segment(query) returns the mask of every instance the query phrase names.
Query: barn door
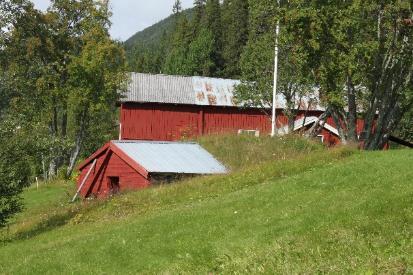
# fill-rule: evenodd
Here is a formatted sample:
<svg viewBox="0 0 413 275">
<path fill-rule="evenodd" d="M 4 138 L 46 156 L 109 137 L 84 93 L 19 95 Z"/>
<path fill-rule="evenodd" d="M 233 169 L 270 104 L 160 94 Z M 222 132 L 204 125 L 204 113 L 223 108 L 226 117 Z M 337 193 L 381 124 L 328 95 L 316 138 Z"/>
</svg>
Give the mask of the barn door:
<svg viewBox="0 0 413 275">
<path fill-rule="evenodd" d="M 115 194 L 119 192 L 120 190 L 119 177 L 109 177 L 108 180 L 110 192 L 111 194 Z"/>
</svg>

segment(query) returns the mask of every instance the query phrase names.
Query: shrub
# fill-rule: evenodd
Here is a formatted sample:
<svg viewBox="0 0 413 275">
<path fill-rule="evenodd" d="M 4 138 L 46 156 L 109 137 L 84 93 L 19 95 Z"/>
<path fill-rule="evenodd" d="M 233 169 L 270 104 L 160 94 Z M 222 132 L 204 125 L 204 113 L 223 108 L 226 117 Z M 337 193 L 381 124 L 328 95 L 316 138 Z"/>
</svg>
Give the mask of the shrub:
<svg viewBox="0 0 413 275">
<path fill-rule="evenodd" d="M 22 209 L 22 204 L 20 195 L 23 190 L 23 188 L 29 186 L 30 167 L 26 157 L 26 154 L 24 148 L 24 144 L 15 134 L 11 134 L 3 129 L 0 129 L 0 227 L 4 227 L 11 217 Z"/>
</svg>

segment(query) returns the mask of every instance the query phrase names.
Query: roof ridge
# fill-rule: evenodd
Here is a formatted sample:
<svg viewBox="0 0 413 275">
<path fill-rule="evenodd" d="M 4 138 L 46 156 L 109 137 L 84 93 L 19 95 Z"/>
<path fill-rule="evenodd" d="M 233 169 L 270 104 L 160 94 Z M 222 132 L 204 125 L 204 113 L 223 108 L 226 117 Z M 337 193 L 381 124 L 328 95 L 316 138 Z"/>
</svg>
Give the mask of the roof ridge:
<svg viewBox="0 0 413 275">
<path fill-rule="evenodd" d="M 110 142 L 115 143 L 144 143 L 161 144 L 195 144 L 199 145 L 199 143 L 192 141 L 194 142 L 188 141 L 183 142 L 175 141 L 160 141 L 142 140 L 113 140 Z"/>
<path fill-rule="evenodd" d="M 215 77 L 205 76 L 199 76 L 181 75 L 172 75 L 160 73 L 159 74 L 153 73 L 146 73 L 134 72 L 130 72 L 131 74 L 135 74 L 147 76 L 155 76 L 174 77 L 178 77 L 194 79 L 195 78 L 209 79 L 214 80 L 235 81 L 239 81 L 240 82 L 242 80 L 230 78 Z"/>
</svg>

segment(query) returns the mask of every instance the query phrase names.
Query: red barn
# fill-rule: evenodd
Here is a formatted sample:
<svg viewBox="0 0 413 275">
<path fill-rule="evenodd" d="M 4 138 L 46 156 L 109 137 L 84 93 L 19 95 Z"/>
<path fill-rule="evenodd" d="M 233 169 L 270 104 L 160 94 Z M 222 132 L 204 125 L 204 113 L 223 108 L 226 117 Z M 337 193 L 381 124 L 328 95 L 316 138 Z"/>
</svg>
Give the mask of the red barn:
<svg viewBox="0 0 413 275">
<path fill-rule="evenodd" d="M 106 197 L 111 194 L 127 190 L 132 190 L 146 187 L 159 181 L 164 182 L 177 176 L 190 175 L 222 174 L 227 172 L 226 168 L 220 163 L 210 154 L 196 143 L 162 142 L 140 141 L 111 141 L 101 148 L 83 163 L 79 168 L 81 173 L 78 179 L 78 193 L 83 197 Z"/>
<path fill-rule="evenodd" d="M 214 78 L 154 75 L 133 73 L 128 88 L 121 101 L 120 124 L 120 141 L 111 141 L 94 154 L 80 166 L 81 175 L 78 180 L 78 186 L 81 196 L 86 197 L 90 196 L 103 197 L 119 191 L 146 187 L 158 181 L 162 181 L 181 175 L 224 173 L 226 169 L 197 144 L 170 142 L 207 134 L 248 131 L 258 135 L 269 134 L 271 129 L 271 110 L 260 108 L 246 108 L 237 104 L 234 99 L 234 88 L 241 82 L 234 80 L 218 79 Z M 297 107 L 297 115 L 294 127 L 295 131 L 310 127 L 325 110 L 317 104 L 309 104 L 310 100 L 304 100 Z M 331 118 L 325 122 L 320 135 L 321 141 L 329 145 L 340 143 L 337 130 Z M 286 104 L 282 96 L 278 96 L 277 123 L 279 135 L 288 132 L 288 118 L 283 114 Z M 362 131 L 362 123 L 358 122 L 358 132 Z"/>
<path fill-rule="evenodd" d="M 241 81 L 234 80 L 200 77 L 194 77 L 159 75 L 132 73 L 130 83 L 126 92 L 121 100 L 120 125 L 120 138 L 126 140 L 152 140 L 175 141 L 202 135 L 230 132 L 236 133 L 240 131 L 254 131 L 258 134 L 269 134 L 271 130 L 271 109 L 247 108 L 237 104 L 234 99 L 234 89 Z M 298 110 L 297 120 L 304 117 L 319 117 L 325 109 L 317 104 L 308 104 L 309 100 L 302 100 Z M 338 134 L 334 127 L 333 120 L 329 119 L 321 134 L 321 139 L 327 144 L 335 144 L 339 142 Z M 277 127 L 283 130 L 288 121 L 287 117 L 283 114 L 286 104 L 283 97 L 279 95 L 277 109 Z"/>
</svg>

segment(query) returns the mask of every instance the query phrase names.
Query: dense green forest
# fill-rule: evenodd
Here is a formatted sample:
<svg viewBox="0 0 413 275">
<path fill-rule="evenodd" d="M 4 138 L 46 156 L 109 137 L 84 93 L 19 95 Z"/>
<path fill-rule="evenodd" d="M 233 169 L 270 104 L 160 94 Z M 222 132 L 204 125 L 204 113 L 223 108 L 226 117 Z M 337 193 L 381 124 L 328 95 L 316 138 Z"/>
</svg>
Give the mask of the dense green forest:
<svg viewBox="0 0 413 275">
<path fill-rule="evenodd" d="M 124 43 L 130 70 L 137 72 L 211 76 L 230 78 L 240 78 L 239 58 L 248 39 L 248 24 L 249 12 L 247 0 L 225 1 L 221 4 L 217 1 L 201 1 L 194 1 L 194 8 L 182 11 L 180 0 L 175 2 L 171 16 L 133 36 Z"/>
</svg>

